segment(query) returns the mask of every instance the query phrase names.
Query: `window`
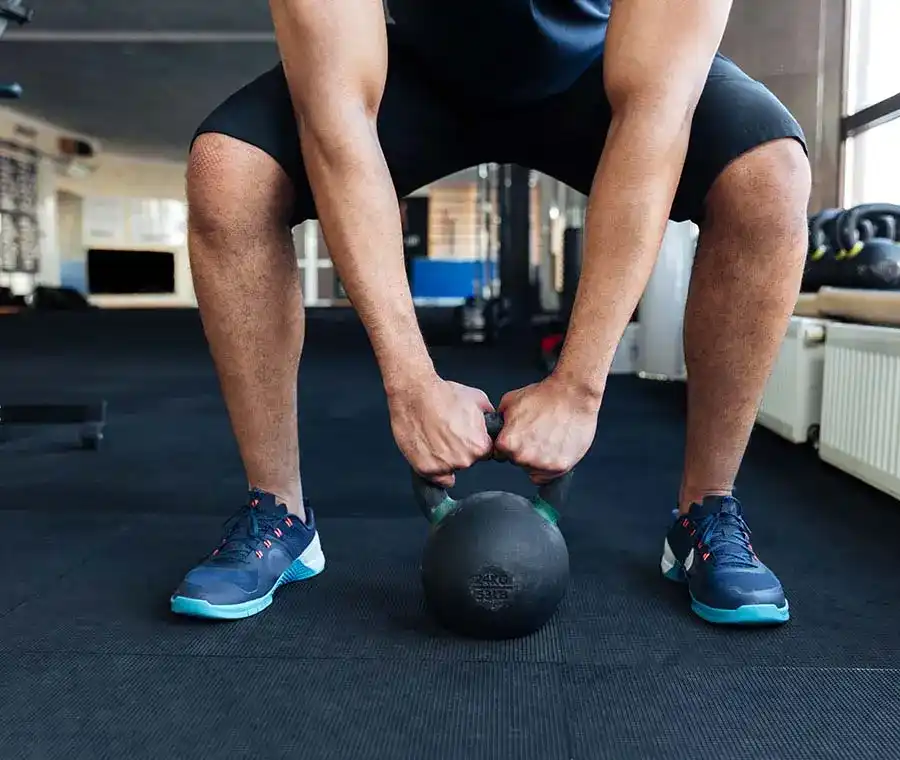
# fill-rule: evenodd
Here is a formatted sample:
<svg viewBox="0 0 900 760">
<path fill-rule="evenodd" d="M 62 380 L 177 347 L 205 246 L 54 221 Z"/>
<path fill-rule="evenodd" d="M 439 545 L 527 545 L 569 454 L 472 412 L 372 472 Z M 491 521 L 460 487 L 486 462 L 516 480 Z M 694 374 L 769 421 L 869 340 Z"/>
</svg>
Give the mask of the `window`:
<svg viewBox="0 0 900 760">
<path fill-rule="evenodd" d="M 847 37 L 844 116 L 842 123 L 843 147 L 843 188 L 841 204 L 845 207 L 876 202 L 900 204 L 900 45 L 897 40 L 897 31 L 900 27 L 900 0 L 847 0 Z"/>
<path fill-rule="evenodd" d="M 848 7 L 848 45 L 846 57 L 848 63 L 845 114 L 853 114 L 900 92 L 900 45 L 897 40 L 900 27 L 900 3 L 896 0 L 850 0 Z"/>
<path fill-rule="evenodd" d="M 845 148 L 844 197 L 843 206 L 847 207 L 874 202 L 900 204 L 900 117 L 863 131 L 848 139 Z"/>
</svg>

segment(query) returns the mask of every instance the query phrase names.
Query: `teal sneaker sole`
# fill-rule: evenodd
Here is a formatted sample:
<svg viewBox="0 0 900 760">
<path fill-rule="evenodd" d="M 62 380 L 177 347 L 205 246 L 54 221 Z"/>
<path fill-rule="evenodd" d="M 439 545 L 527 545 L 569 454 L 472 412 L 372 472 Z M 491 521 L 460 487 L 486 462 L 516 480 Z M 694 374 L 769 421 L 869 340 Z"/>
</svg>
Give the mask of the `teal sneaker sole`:
<svg viewBox="0 0 900 760">
<path fill-rule="evenodd" d="M 696 600 L 691 593 L 691 609 L 698 617 L 710 623 L 721 625 L 750 626 L 781 625 L 790 619 L 789 605 L 786 599 L 782 607 L 772 604 L 744 605 L 734 609 L 723 609 L 711 607 Z M 688 580 L 682 564 L 676 560 L 666 544 L 661 565 L 662 574 L 667 580 L 686 585 Z"/>
<path fill-rule="evenodd" d="M 187 616 L 215 620 L 235 620 L 254 616 L 270 606 L 278 589 L 285 584 L 306 580 L 316 576 L 325 569 L 325 561 L 317 536 L 311 546 L 285 570 L 270 590 L 261 597 L 236 604 L 226 605 L 216 605 L 202 599 L 174 595 L 170 601 L 172 613 Z"/>
</svg>

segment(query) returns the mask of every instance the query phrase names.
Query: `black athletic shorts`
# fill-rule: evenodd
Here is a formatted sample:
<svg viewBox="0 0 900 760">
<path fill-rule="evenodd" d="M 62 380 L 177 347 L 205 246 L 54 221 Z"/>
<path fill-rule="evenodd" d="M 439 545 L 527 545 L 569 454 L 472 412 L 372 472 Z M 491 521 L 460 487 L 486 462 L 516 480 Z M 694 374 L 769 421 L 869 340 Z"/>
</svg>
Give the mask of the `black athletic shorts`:
<svg viewBox="0 0 900 760">
<path fill-rule="evenodd" d="M 494 106 L 468 99 L 459 89 L 429 76 L 413 53 L 389 42 L 389 69 L 379 117 L 379 137 L 399 197 L 452 173 L 484 162 L 513 163 L 545 173 L 588 195 L 612 116 L 603 86 L 602 56 L 567 92 L 524 105 Z M 763 143 L 781 138 L 795 138 L 807 149 L 802 129 L 786 107 L 762 84 L 750 78 L 725 56 L 717 56 L 695 113 L 686 163 L 670 215 L 672 220 L 702 222 L 705 198 L 714 180 L 732 160 Z M 278 65 L 235 93 L 203 121 L 196 134 L 219 133 L 256 146 L 274 158 L 291 178 L 296 188 L 295 224 L 317 216 L 303 165 L 295 117 L 282 67 Z"/>
</svg>

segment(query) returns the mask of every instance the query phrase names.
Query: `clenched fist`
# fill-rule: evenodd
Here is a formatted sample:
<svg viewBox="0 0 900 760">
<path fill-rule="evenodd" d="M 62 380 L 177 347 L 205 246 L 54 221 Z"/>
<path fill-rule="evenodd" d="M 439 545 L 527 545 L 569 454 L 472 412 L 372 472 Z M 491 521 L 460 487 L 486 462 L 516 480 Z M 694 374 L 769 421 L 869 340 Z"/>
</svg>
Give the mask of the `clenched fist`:
<svg viewBox="0 0 900 760">
<path fill-rule="evenodd" d="M 482 391 L 435 376 L 411 388 L 389 395 L 388 400 L 393 435 L 400 450 L 415 472 L 432 482 L 445 488 L 453 487 L 455 480 L 454 471 L 468 468 L 476 462 L 489 457 L 492 450 L 492 441 L 487 432 L 484 413 L 493 410 L 493 405 Z"/>
<path fill-rule="evenodd" d="M 506 394 L 501 401 L 499 408 L 504 417 L 504 427 L 494 446 L 495 457 L 508 460 L 525 469 L 535 484 L 543 484 L 561 476 L 575 467 L 588 451 L 596 434 L 599 401 L 595 398 L 586 396 L 550 375 L 543 381 Z"/>
</svg>

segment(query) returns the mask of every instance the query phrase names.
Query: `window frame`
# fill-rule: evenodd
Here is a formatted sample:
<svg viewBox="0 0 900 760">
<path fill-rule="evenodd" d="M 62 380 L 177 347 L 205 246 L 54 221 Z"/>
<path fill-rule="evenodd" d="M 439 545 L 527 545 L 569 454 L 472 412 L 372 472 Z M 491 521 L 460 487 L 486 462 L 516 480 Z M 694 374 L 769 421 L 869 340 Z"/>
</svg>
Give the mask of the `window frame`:
<svg viewBox="0 0 900 760">
<path fill-rule="evenodd" d="M 868 0 L 847 0 L 844 9 L 843 99 L 839 133 L 840 137 L 840 154 L 839 159 L 841 204 L 846 206 L 849 199 L 853 168 L 849 155 L 854 138 L 867 131 L 888 123 L 900 117 L 900 81 L 897 92 L 877 102 L 854 111 L 850 111 L 849 104 L 857 86 L 855 81 L 860 63 L 866 65 L 865 59 L 853 55 L 853 26 L 854 16 L 860 7 L 856 4 Z"/>
</svg>

